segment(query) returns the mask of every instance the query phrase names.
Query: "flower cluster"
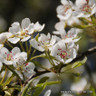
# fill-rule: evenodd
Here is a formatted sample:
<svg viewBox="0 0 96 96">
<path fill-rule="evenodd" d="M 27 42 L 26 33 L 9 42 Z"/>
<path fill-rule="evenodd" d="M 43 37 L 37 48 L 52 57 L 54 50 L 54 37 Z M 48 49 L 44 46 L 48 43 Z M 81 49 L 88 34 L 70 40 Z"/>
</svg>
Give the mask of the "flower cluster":
<svg viewBox="0 0 96 96">
<path fill-rule="evenodd" d="M 83 21 L 80 19 L 84 19 L 88 21 L 88 23 L 89 25 L 93 24 L 91 21 L 92 21 L 92 17 L 96 12 L 96 4 L 94 1 L 90 0 L 76 0 L 74 5 L 70 0 L 61 0 L 61 6 L 60 4 L 57 8 L 57 17 L 58 17 L 60 21 L 57 23 L 56 22 L 55 28 L 56 30 L 52 32 L 54 34 L 48 33 L 47 35 L 43 33 L 39 33 L 44 29 L 45 24 L 42 25 L 38 23 L 40 22 L 32 23 L 31 22 L 29 18 L 22 19 L 21 25 L 19 22 L 14 22 L 9 29 L 8 32 L 1 33 L 0 36 L 0 73 L 3 69 L 4 70 L 5 67 L 11 71 L 17 75 L 15 76 L 19 76 L 20 79 L 24 81 L 25 79 L 30 80 L 30 76 L 31 78 L 34 74 L 35 75 L 34 77 L 42 74 L 43 73 L 49 71 L 47 72 L 52 72 L 57 73 L 61 66 L 61 64 L 67 64 L 72 63 L 72 60 L 76 58 L 78 53 L 79 48 L 78 41 L 79 41 L 81 37 L 78 35 L 82 30 L 75 26 L 75 24 L 83 25 L 82 24 Z M 35 60 L 33 60 L 40 57 L 43 57 L 48 59 L 52 68 L 49 69 L 44 66 Z M 48 70 L 40 73 L 39 75 L 38 67 L 40 67 L 45 70 Z M 51 92 L 51 90 L 48 90 L 45 94 L 44 96 L 50 96 Z M 36 51 L 41 51 L 39 52 L 43 54 L 38 55 L 34 55 Z M 40 86 L 43 88 L 42 86 L 47 86 L 47 83 Z M 2 81 L 1 79 L 1 84 L 4 80 L 5 76 Z M 66 29 L 67 26 L 71 26 L 72 28 L 69 27 Z M 9 47 L 13 48 L 11 49 L 11 51 Z M 11 78 L 10 76 L 9 81 Z M 92 23 L 90 24 L 89 24 L 90 22 Z M 60 67 L 57 66 L 60 65 Z M 95 26 L 96 28 L 96 23 Z M 35 73 L 38 72 L 37 74 Z M 46 78 L 45 76 L 45 78 L 44 81 Z M 34 52 L 33 50 L 34 48 Z M 0 86 L 1 87 L 2 84 Z"/>
<path fill-rule="evenodd" d="M 80 20 L 78 19 L 81 18 L 85 18 L 89 20 L 90 16 L 91 16 L 96 13 L 96 5 L 95 0 L 76 0 L 74 5 L 70 0 L 61 0 L 61 4 L 63 5 L 59 5 L 57 8 L 57 16 L 60 20 L 60 25 L 62 23 L 65 27 L 67 25 L 72 26 L 74 24 L 82 24 Z"/>
<path fill-rule="evenodd" d="M 3 64 L 7 65 L 11 65 L 15 68 L 14 69 L 18 75 L 19 75 L 22 80 L 24 76 L 26 78 L 27 78 L 35 74 L 34 69 L 35 69 L 35 65 L 31 62 L 27 60 L 28 55 L 23 49 L 23 51 L 22 53 L 19 47 L 12 47 L 12 50 L 10 51 L 4 46 L 6 46 L 6 42 L 7 44 L 13 46 L 9 43 L 15 44 L 19 42 L 25 42 L 32 38 L 35 32 L 39 32 L 42 31 L 45 25 L 44 24 L 42 25 L 39 24 L 39 22 L 34 23 L 36 24 L 32 23 L 31 22 L 29 18 L 26 18 L 22 20 L 21 25 L 21 27 L 19 23 L 20 22 L 14 22 L 9 29 L 9 32 L 5 32 L 0 34 L 0 71 L 2 68 Z M 23 47 L 22 43 L 21 46 Z"/>
<path fill-rule="evenodd" d="M 82 0 L 82 4 L 81 2 L 80 4 L 81 0 L 76 0 L 75 4 L 74 4 L 69 0 L 61 0 L 61 6 L 60 4 L 57 8 L 57 17 L 59 18 L 60 22 L 58 22 L 55 26 L 56 31 L 52 31 L 55 35 L 50 36 L 52 35 L 49 33 L 46 35 L 43 33 L 40 34 L 40 33 L 44 28 L 45 25 L 40 25 L 39 22 L 33 23 L 32 24 L 29 18 L 27 18 L 23 19 L 20 26 L 19 22 L 14 22 L 8 30 L 10 32 L 5 32 L 0 34 L 0 70 L 1 70 L 3 63 L 7 65 L 13 65 L 14 69 L 15 67 L 16 72 L 20 74 L 20 72 L 24 74 L 25 77 L 29 77 L 31 73 L 31 75 L 35 73 L 34 71 L 35 65 L 29 60 L 32 60 L 32 56 L 31 59 L 28 57 L 30 53 L 30 49 L 28 49 L 29 47 L 30 46 L 36 49 L 37 50 L 45 53 L 46 56 L 46 52 L 49 60 L 52 65 L 57 65 L 55 61 L 64 63 L 65 64 L 70 63 L 75 57 L 76 59 L 78 48 L 79 50 L 79 46 L 80 45 L 76 44 L 80 39 L 80 38 L 78 35 L 78 34 L 81 30 L 75 27 L 68 30 L 68 32 L 66 32 L 66 23 L 67 25 L 71 25 L 74 23 L 78 23 L 79 25 L 80 21 L 79 18 L 84 17 L 84 18 L 88 18 L 93 15 L 96 11 L 96 4 L 90 0 Z M 5 43 L 11 44 L 15 44 L 18 43 L 19 41 L 22 48 L 23 46 L 21 43 L 27 42 L 29 45 L 25 46 L 27 47 L 27 52 L 25 52 L 24 49 L 22 53 L 19 48 L 20 47 L 14 47 L 11 51 L 11 52 L 5 47 Z M 50 60 L 50 56 L 54 57 L 55 58 L 54 60 Z M 37 35 L 34 33 L 38 32 L 38 34 Z M 34 38 L 34 34 L 36 35 Z"/>
</svg>

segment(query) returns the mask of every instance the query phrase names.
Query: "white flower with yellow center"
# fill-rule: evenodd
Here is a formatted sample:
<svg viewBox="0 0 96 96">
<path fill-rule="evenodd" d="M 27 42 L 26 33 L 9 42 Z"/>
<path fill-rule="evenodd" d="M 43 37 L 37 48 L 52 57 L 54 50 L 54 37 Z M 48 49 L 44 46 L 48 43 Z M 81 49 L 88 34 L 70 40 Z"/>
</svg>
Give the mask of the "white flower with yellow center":
<svg viewBox="0 0 96 96">
<path fill-rule="evenodd" d="M 14 44 L 16 44 L 20 39 L 23 43 L 24 42 L 30 39 L 32 34 L 35 32 L 39 32 L 43 30 L 44 26 L 44 24 L 42 25 L 41 26 L 38 22 L 34 24 L 33 22 L 32 24 L 29 18 L 26 18 L 22 20 L 21 25 L 22 26 L 20 26 L 19 22 L 14 22 L 9 29 L 9 32 L 12 33 L 13 36 L 7 40 L 9 41 Z"/>
</svg>

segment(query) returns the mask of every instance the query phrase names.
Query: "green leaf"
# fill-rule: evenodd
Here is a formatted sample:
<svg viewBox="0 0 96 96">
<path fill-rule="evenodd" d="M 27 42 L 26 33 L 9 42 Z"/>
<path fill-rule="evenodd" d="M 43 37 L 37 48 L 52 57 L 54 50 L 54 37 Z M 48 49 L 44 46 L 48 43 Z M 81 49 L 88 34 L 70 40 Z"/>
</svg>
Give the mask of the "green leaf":
<svg viewBox="0 0 96 96">
<path fill-rule="evenodd" d="M 77 77 L 81 76 L 80 75 L 80 73 L 73 73 L 71 74 Z"/>
<path fill-rule="evenodd" d="M 32 78 L 24 88 L 22 91 L 22 92 L 21 96 L 26 96 L 28 89 L 31 85 L 31 83 L 32 83 L 34 79 L 36 79 L 35 77 L 33 80 Z"/>
<path fill-rule="evenodd" d="M 93 16 L 91 16 L 92 23 L 95 25 L 96 25 L 96 18 Z"/>
<path fill-rule="evenodd" d="M 42 91 L 46 88 L 46 84 L 43 84 L 41 87 L 37 88 L 36 89 L 32 96 L 39 96 Z"/>
<path fill-rule="evenodd" d="M 38 41 L 39 33 L 38 33 L 35 38 L 36 40 L 37 41 Z"/>
<path fill-rule="evenodd" d="M 73 26 L 81 29 L 84 29 L 92 26 L 93 25 L 75 25 Z"/>
<path fill-rule="evenodd" d="M 46 84 L 48 87 L 48 85 L 59 84 L 62 82 L 60 81 L 50 81 L 48 82 L 37 84 L 36 88 L 37 87 L 41 87 L 43 85 L 41 84 Z"/>
<path fill-rule="evenodd" d="M 8 89 L 15 89 L 19 91 L 21 91 L 21 86 L 19 85 L 7 85 Z"/>
<path fill-rule="evenodd" d="M 60 84 L 62 82 L 60 81 L 50 81 L 48 82 L 37 84 L 35 91 L 32 96 L 39 96 L 42 91 L 47 87 L 45 86 L 56 84 Z"/>
<path fill-rule="evenodd" d="M 42 78 L 41 78 L 38 84 L 41 83 L 47 82 L 46 81 L 50 78 L 46 76 Z"/>
<path fill-rule="evenodd" d="M 90 92 L 91 96 L 96 96 L 96 93 L 94 88 L 93 87 L 92 85 L 90 88 Z"/>
<path fill-rule="evenodd" d="M 78 61 L 73 64 L 72 67 L 73 68 L 79 67 L 85 64 L 87 60 L 87 57 L 85 57 L 82 61 Z"/>
</svg>

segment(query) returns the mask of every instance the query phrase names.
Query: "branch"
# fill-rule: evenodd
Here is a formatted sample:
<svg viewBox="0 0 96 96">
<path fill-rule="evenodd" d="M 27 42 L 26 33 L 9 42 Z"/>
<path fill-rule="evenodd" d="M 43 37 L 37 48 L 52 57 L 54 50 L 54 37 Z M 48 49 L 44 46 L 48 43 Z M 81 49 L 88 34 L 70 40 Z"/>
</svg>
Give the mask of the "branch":
<svg viewBox="0 0 96 96">
<path fill-rule="evenodd" d="M 87 56 L 96 52 L 96 45 L 95 47 L 88 49 L 86 52 L 82 53 L 74 59 L 68 64 L 62 64 L 62 65 L 59 70 L 59 72 L 60 72 L 62 68 L 74 63 L 75 62 L 79 60 L 81 60 L 86 56 Z M 52 72 L 50 71 L 46 70 L 44 71 L 38 72 L 33 76 L 28 79 L 25 83 L 24 85 L 28 83 L 28 81 L 29 81 L 33 78 L 41 75 L 47 73 Z M 54 69 L 52 68 L 54 67 L 50 68 L 50 70 Z M 55 66 L 58 67 L 58 66 L 59 65 Z"/>
</svg>

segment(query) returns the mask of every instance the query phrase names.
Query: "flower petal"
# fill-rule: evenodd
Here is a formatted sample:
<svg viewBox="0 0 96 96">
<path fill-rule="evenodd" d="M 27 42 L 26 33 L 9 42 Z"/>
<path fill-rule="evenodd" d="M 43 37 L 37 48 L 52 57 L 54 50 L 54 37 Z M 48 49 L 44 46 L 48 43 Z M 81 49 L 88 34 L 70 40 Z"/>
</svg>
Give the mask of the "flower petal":
<svg viewBox="0 0 96 96">
<path fill-rule="evenodd" d="M 22 29 L 24 29 L 28 28 L 31 23 L 31 22 L 29 18 L 24 18 L 26 19 L 23 19 L 21 23 Z"/>
<path fill-rule="evenodd" d="M 13 44 L 15 44 L 21 39 L 17 37 L 12 37 L 14 38 L 10 38 L 7 40 Z"/>
</svg>

